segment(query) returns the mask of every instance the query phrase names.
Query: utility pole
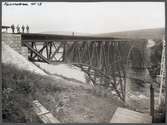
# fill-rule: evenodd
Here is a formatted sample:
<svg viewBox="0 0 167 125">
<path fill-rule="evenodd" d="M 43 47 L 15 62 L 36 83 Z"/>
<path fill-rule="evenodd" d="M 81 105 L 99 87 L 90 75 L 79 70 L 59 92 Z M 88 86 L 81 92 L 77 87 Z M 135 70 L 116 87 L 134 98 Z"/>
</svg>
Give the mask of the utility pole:
<svg viewBox="0 0 167 125">
<path fill-rule="evenodd" d="M 155 118 L 154 109 L 154 103 L 155 105 L 154 98 L 154 88 L 152 83 L 150 86 L 150 114 L 152 117 L 152 123 L 153 123 Z"/>
<path fill-rule="evenodd" d="M 158 103 L 160 106 L 162 99 L 162 93 L 163 85 L 165 85 L 165 78 L 166 74 L 165 61 L 165 50 L 166 42 L 164 38 L 163 42 L 163 46 L 162 51 L 161 61 L 160 74 L 160 87 L 159 94 Z"/>
</svg>

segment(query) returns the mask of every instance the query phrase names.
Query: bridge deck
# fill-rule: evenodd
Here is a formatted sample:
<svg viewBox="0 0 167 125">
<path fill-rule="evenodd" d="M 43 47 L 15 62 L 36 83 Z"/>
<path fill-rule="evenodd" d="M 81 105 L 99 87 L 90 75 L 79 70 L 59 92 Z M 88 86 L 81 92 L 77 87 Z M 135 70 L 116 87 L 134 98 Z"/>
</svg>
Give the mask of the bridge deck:
<svg viewBox="0 0 167 125">
<path fill-rule="evenodd" d="M 96 40 L 98 41 L 103 40 L 107 40 L 105 41 L 109 40 L 124 41 L 133 41 L 133 39 L 123 38 L 108 37 L 92 36 L 78 36 L 62 35 L 52 34 L 48 34 L 32 33 L 28 33 L 26 34 L 21 34 L 22 38 L 22 40 L 32 40 L 30 39 L 35 40 L 56 40 L 54 39 L 59 40 Z M 142 38 L 141 40 L 143 40 Z"/>
</svg>

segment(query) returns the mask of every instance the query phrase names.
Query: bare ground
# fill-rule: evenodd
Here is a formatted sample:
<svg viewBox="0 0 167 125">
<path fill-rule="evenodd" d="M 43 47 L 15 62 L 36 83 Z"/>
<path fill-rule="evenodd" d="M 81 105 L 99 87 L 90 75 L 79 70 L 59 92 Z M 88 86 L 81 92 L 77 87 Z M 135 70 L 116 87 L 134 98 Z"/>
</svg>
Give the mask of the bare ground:
<svg viewBox="0 0 167 125">
<path fill-rule="evenodd" d="M 62 123 L 100 123 L 109 122 L 111 118 L 117 107 L 124 107 L 124 105 L 122 101 L 121 101 L 117 98 L 111 95 L 106 95 L 101 93 L 101 92 L 93 90 L 92 89 L 89 85 L 81 85 L 80 83 L 79 87 L 76 83 L 72 84 L 69 83 L 73 81 L 61 80 L 59 78 L 59 86 L 61 86 L 63 90 L 64 91 L 61 91 L 42 93 L 43 97 L 37 97 L 40 102 L 50 111 L 51 111 L 56 118 Z"/>
</svg>

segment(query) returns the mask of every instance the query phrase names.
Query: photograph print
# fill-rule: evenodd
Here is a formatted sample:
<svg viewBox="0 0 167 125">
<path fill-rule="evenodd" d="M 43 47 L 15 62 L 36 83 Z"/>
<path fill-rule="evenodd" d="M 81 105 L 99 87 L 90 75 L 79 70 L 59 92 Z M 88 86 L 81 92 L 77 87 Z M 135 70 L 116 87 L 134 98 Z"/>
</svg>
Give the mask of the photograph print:
<svg viewBox="0 0 167 125">
<path fill-rule="evenodd" d="M 1 42 L 2 58 L 2 117 L 3 123 L 75 123 L 165 123 L 166 113 L 166 106 L 165 102 L 166 94 L 165 75 L 166 77 L 165 58 L 165 2 L 12 2 L 4 1 L 2 4 L 2 17 L 1 34 L 2 40 Z"/>
</svg>

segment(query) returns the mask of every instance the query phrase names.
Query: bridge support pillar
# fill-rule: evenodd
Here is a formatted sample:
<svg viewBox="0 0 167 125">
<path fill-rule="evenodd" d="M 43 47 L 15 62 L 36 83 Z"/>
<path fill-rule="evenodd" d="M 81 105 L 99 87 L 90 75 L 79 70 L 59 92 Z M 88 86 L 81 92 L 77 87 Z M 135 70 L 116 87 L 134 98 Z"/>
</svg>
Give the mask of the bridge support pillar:
<svg viewBox="0 0 167 125">
<path fill-rule="evenodd" d="M 22 46 L 21 39 L 21 35 L 19 34 L 14 34 L 6 33 L 2 33 L 2 41 L 6 44 L 8 45 L 13 49 L 23 56 L 27 59 L 28 59 L 28 49 L 27 48 Z"/>
</svg>

